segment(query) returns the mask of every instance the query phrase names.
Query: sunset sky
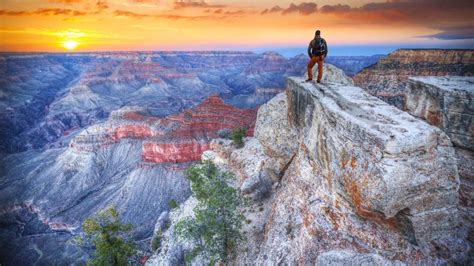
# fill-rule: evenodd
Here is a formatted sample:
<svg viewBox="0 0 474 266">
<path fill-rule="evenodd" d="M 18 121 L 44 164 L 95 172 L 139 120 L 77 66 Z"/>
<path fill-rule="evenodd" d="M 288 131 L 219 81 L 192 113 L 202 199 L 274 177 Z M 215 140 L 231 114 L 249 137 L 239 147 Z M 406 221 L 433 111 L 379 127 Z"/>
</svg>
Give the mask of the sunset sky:
<svg viewBox="0 0 474 266">
<path fill-rule="evenodd" d="M 143 0 L 15 0 L 2 0 L 0 8 L 0 51 L 41 51 L 58 52 L 70 50 L 80 52 L 93 51 L 140 50 L 208 50 L 212 49 L 243 50 L 289 49 L 293 47 L 305 47 L 314 34 L 314 29 L 320 29 L 323 36 L 331 47 L 381 46 L 392 47 L 435 47 L 474 48 L 474 0 L 416 0 L 368 1 L 360 0 L 348 1 L 338 0 L 296 1 L 244 0 L 240 1 L 224 0 L 205 1 Z"/>
</svg>

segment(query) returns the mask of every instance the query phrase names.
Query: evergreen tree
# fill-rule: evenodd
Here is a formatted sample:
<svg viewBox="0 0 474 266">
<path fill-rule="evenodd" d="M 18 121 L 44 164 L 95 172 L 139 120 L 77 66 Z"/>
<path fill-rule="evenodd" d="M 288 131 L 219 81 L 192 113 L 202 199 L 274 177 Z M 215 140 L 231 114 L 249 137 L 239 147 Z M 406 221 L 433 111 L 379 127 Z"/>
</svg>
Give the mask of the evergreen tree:
<svg viewBox="0 0 474 266">
<path fill-rule="evenodd" d="M 244 139 L 247 134 L 247 127 L 245 126 L 243 127 L 235 128 L 232 130 L 231 137 L 232 140 L 234 145 L 238 148 L 240 148 L 244 146 Z"/>
<path fill-rule="evenodd" d="M 79 239 L 80 243 L 86 241 L 95 247 L 95 252 L 92 259 L 88 260 L 87 265 L 93 265 L 103 266 L 110 265 L 129 265 L 129 259 L 136 254 L 136 250 L 133 241 L 127 238 L 127 234 L 132 228 L 132 224 L 123 224 L 120 222 L 119 215 L 115 208 L 109 208 L 105 210 L 99 210 L 99 212 L 93 216 L 85 220 L 82 226 L 85 237 Z"/>
<path fill-rule="evenodd" d="M 199 254 L 209 260 L 211 265 L 217 262 L 226 263 L 230 254 L 235 248 L 237 244 L 243 240 L 241 229 L 244 218 L 239 209 L 244 203 L 239 191 L 228 184 L 234 177 L 233 173 L 220 171 L 211 161 L 204 161 L 189 168 L 186 175 L 190 182 L 193 196 L 197 199 L 198 203 L 194 210 L 194 217 L 188 217 L 184 218 L 177 223 L 175 227 L 175 233 L 179 238 L 188 240 L 193 242 L 194 247 L 190 254 L 185 257 L 188 262 Z"/>
</svg>

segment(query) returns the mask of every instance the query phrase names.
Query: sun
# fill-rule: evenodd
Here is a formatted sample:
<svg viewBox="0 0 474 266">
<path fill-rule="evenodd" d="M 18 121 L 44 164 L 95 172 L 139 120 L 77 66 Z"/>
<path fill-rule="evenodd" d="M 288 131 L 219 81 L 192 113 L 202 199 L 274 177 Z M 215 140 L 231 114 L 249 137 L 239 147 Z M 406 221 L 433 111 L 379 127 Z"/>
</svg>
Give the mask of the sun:
<svg viewBox="0 0 474 266">
<path fill-rule="evenodd" d="M 68 50 L 73 50 L 78 46 L 78 42 L 74 40 L 67 40 L 62 43 L 63 47 L 67 49 Z"/>
</svg>

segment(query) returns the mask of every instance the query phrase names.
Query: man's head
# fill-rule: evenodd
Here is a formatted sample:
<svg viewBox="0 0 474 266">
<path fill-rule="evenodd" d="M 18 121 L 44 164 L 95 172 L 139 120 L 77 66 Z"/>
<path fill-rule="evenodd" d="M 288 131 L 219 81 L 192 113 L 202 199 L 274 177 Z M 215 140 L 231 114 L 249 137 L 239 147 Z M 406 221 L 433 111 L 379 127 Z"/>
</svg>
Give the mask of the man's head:
<svg viewBox="0 0 474 266">
<path fill-rule="evenodd" d="M 320 38 L 321 33 L 320 30 L 316 30 L 315 34 L 315 38 Z"/>
</svg>

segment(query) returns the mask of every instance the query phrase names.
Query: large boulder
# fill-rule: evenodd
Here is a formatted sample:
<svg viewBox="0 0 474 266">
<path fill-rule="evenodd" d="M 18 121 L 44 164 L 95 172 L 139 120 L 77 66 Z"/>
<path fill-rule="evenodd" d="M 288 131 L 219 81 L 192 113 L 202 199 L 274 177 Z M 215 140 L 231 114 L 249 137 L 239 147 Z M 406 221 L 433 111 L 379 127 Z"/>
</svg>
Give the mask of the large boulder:
<svg viewBox="0 0 474 266">
<path fill-rule="evenodd" d="M 358 87 L 329 84 L 324 86 L 305 83 L 301 78 L 288 78 L 288 86 L 290 120 L 302 135 L 301 142 L 307 154 L 320 170 L 321 174 L 333 182 L 333 191 L 328 191 L 342 196 L 354 206 L 357 214 L 375 220 L 387 220 L 403 214 L 408 223 L 404 229 L 414 243 L 427 242 L 454 234 L 457 224 L 457 192 L 459 181 L 453 148 L 446 134 L 437 128 L 429 125 L 373 97 Z"/>
</svg>

